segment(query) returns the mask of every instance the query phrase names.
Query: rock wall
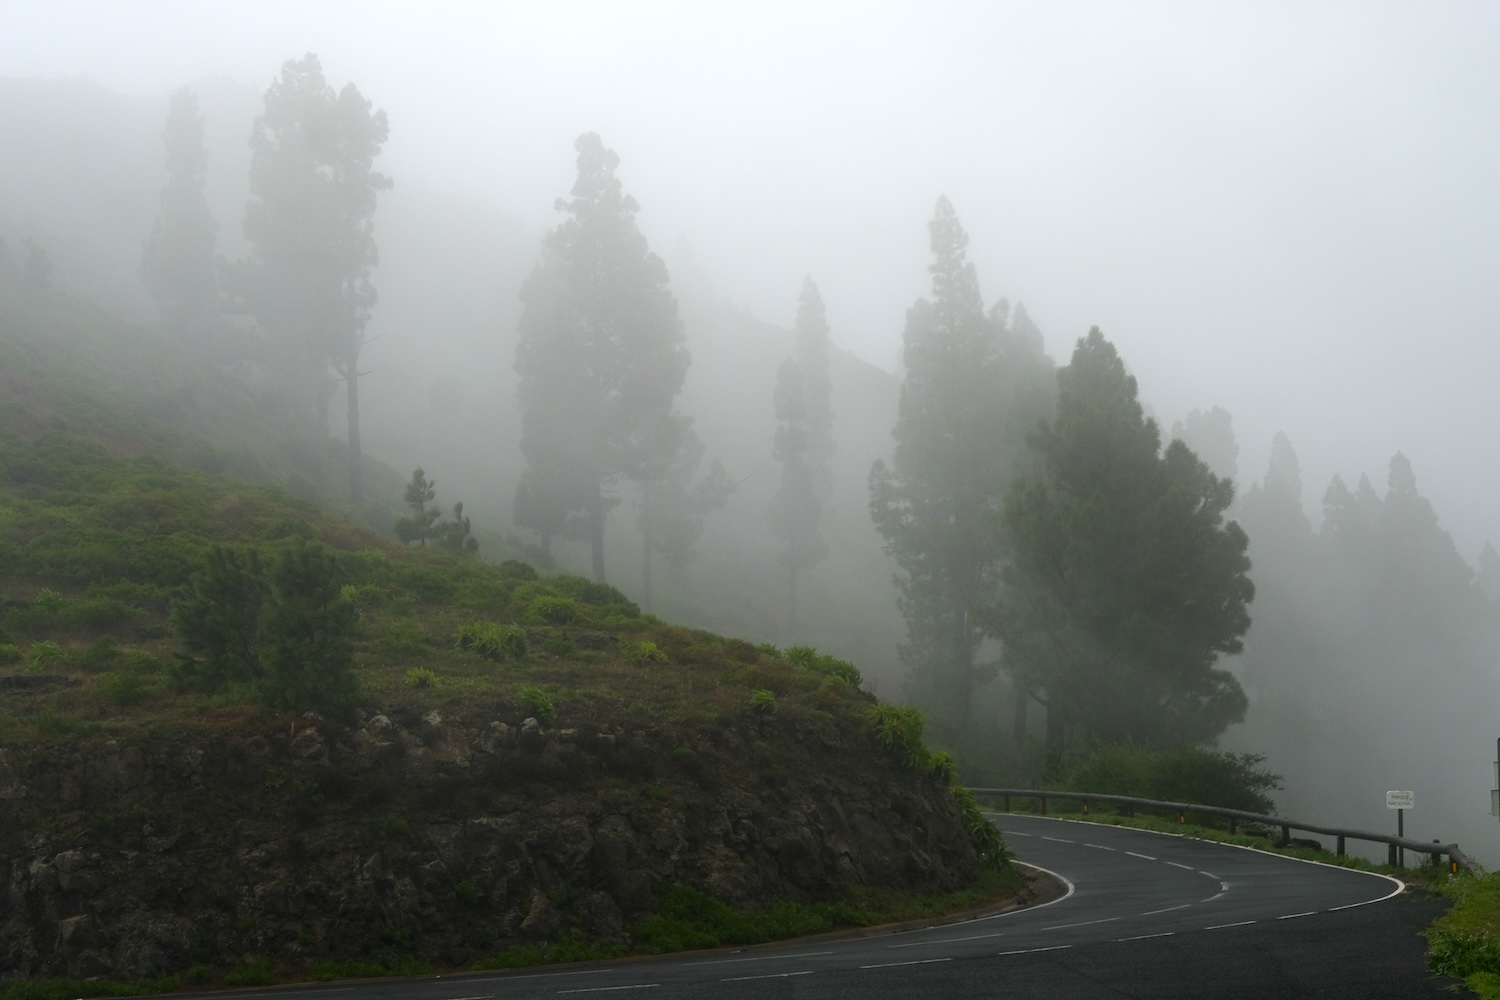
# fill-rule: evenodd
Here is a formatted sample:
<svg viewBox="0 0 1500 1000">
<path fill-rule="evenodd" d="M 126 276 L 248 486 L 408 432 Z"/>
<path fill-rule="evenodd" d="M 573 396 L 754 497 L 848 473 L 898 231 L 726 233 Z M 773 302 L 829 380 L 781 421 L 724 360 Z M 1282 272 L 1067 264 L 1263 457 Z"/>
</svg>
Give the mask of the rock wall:
<svg viewBox="0 0 1500 1000">
<path fill-rule="evenodd" d="M 688 883 L 742 907 L 782 897 L 806 902 L 832 898 L 849 885 L 936 891 L 971 885 L 979 868 L 950 796 L 938 781 L 908 773 L 854 722 L 770 717 L 668 737 L 651 730 L 549 728 L 499 706 L 460 720 L 409 708 L 359 714 L 349 727 L 313 716 L 275 721 L 249 715 L 227 728 L 0 750 L 0 977 L 45 975 L 143 977 L 208 964 L 411 955 L 457 967 L 515 944 L 540 942 L 566 933 L 617 943 L 652 909 L 655 886 Z"/>
</svg>

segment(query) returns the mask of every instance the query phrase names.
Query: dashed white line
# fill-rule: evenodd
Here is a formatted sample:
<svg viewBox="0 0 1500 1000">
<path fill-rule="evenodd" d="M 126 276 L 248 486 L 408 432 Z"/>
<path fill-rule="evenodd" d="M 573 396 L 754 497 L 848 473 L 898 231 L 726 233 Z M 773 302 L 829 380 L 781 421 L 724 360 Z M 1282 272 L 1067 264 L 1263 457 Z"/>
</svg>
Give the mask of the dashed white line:
<svg viewBox="0 0 1500 1000">
<path fill-rule="evenodd" d="M 1207 926 L 1205 930 L 1221 929 L 1251 925 L 1256 923 L 1256 920 L 1247 920 L 1244 921 Z"/>
<path fill-rule="evenodd" d="M 570 994 L 626 990 L 648 988 L 657 988 L 661 984 L 634 984 L 629 985 L 587 988 L 579 988 L 556 991 L 559 995 L 564 994 Z"/>
<path fill-rule="evenodd" d="M 1190 907 L 1192 903 L 1185 903 L 1151 911 L 1147 911 L 1141 914 L 1141 916 L 1153 915 L 1182 909 Z"/>
<path fill-rule="evenodd" d="M 1125 851 L 1125 854 L 1138 858 L 1150 861 L 1156 861 L 1157 858 L 1147 855 L 1131 851 Z"/>
<path fill-rule="evenodd" d="M 1312 915 L 1316 915 L 1317 911 L 1307 911 L 1296 913 L 1279 916 L 1275 919 L 1282 920 L 1291 919 L 1309 916 Z"/>
<path fill-rule="evenodd" d="M 825 950 L 816 952 L 787 954 L 773 954 L 751 957 L 725 959 L 683 963 L 684 966 L 704 966 L 775 960 L 787 960 L 805 957 L 814 957 L 825 956 L 833 954 L 833 950 Z"/>
<path fill-rule="evenodd" d="M 1053 842 L 1071 844 L 1075 843 L 1075 841 L 1062 838 L 1057 838 L 1044 835 L 1041 835 L 1041 839 Z"/>
<path fill-rule="evenodd" d="M 1033 834 L 1010 830 L 1012 831 L 1004 831 L 1004 835 L 1008 837 L 1011 836 L 1028 837 L 1028 838 L 1033 836 Z"/>
<path fill-rule="evenodd" d="M 1072 947 L 1072 945 L 1058 945 L 1045 947 L 1026 949 L 1022 949 L 997 953 L 997 957 L 1039 953 L 1066 949 Z"/>
<path fill-rule="evenodd" d="M 1085 842 L 1082 846 L 1109 851 L 1115 851 L 1115 848 Z"/>
<path fill-rule="evenodd" d="M 1051 926 L 1040 928 L 1045 931 L 1057 930 L 1117 921 L 1122 918 L 1118 917 L 1105 918 Z"/>
<path fill-rule="evenodd" d="M 1186 870 L 1191 871 L 1197 871 L 1192 866 L 1170 861 L 1167 861 L 1166 864 Z"/>
<path fill-rule="evenodd" d="M 811 970 L 784 973 L 768 974 L 725 978 L 720 980 L 722 982 L 745 981 L 758 980 L 774 978 L 788 978 L 813 974 Z"/>
<path fill-rule="evenodd" d="M 858 967 L 862 970 L 866 970 L 929 964 L 952 961 L 951 957 L 943 957 L 923 960 L 917 960 L 902 962 L 865 965 Z"/>
<path fill-rule="evenodd" d="M 1174 936 L 1175 932 L 1168 931 L 1158 933 L 1141 935 L 1117 939 L 1115 943 L 1120 943 L 1144 940 L 1163 937 Z"/>
<path fill-rule="evenodd" d="M 1198 873 L 1206 876 L 1217 881 L 1220 878 L 1216 875 L 1207 871 L 1202 870 L 1198 870 Z"/>
</svg>

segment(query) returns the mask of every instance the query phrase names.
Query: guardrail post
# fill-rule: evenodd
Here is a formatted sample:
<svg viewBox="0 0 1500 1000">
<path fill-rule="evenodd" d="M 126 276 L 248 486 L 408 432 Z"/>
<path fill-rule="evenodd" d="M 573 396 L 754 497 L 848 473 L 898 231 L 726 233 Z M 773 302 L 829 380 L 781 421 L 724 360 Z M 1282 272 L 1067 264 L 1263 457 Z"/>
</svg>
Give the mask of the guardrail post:
<svg viewBox="0 0 1500 1000">
<path fill-rule="evenodd" d="M 1290 827 L 1284 823 L 1281 828 L 1282 834 L 1282 839 L 1281 846 L 1285 847 L 1290 844 Z"/>
<path fill-rule="evenodd" d="M 1346 840 L 1345 835 L 1340 834 L 1337 838 L 1337 845 L 1336 852 L 1337 856 L 1341 857 L 1345 856 L 1346 850 Z"/>
<path fill-rule="evenodd" d="M 1002 797 L 1003 807 L 1003 811 L 1007 813 L 1011 812 L 1010 801 L 1010 796 L 1007 794 Z"/>
<path fill-rule="evenodd" d="M 1047 798 L 1044 794 L 1038 797 L 1040 802 L 1040 814 L 1044 816 L 1047 815 Z"/>
<path fill-rule="evenodd" d="M 1388 864 L 1393 867 L 1397 865 L 1397 846 L 1394 844 L 1388 844 Z"/>
<path fill-rule="evenodd" d="M 1237 831 L 1237 818 L 1232 816 L 1228 817 L 1228 830 L 1231 835 L 1235 835 Z"/>
</svg>

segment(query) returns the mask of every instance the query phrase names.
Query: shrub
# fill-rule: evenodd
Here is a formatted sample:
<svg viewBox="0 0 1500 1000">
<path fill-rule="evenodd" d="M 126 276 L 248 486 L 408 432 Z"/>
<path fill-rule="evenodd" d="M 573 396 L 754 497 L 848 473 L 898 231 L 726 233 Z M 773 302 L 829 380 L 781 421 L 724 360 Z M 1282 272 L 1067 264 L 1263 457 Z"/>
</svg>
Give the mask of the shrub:
<svg viewBox="0 0 1500 1000">
<path fill-rule="evenodd" d="M 668 659 L 667 654 L 649 639 L 627 644 L 624 649 L 624 656 L 627 661 L 639 665 L 644 665 L 650 663 L 665 663 Z"/>
<path fill-rule="evenodd" d="M 777 709 L 776 697 L 773 692 L 765 689 L 758 689 L 752 692 L 749 703 L 752 711 L 762 714 L 771 715 L 775 714 Z"/>
<path fill-rule="evenodd" d="M 534 581 L 539 578 L 535 568 L 524 562 L 512 559 L 501 562 L 498 567 L 498 571 L 503 578 L 523 581 Z"/>
<path fill-rule="evenodd" d="M 852 663 L 834 658 L 830 655 L 818 653 L 815 649 L 805 646 L 790 647 L 781 654 L 784 659 L 800 667 L 829 676 L 834 677 L 856 687 L 862 685 L 862 674 Z"/>
<path fill-rule="evenodd" d="M 532 686 L 526 686 L 521 688 L 516 692 L 515 699 L 517 705 L 523 712 L 541 722 L 550 724 L 556 720 L 557 713 L 552 701 L 542 689 Z"/>
<path fill-rule="evenodd" d="M 250 683 L 262 674 L 259 653 L 260 614 L 268 591 L 258 550 L 215 546 L 208 552 L 204 565 L 191 576 L 186 594 L 172 607 L 171 617 L 186 651 L 174 673 L 178 684 L 215 692 L 233 683 Z"/>
<path fill-rule="evenodd" d="M 1155 750 L 1126 745 L 1099 748 L 1073 767 L 1063 783 L 1068 790 L 1115 794 L 1240 809 L 1260 813 L 1271 813 L 1275 806 L 1268 793 L 1281 788 L 1281 777 L 1260 768 L 1264 755 L 1215 751 L 1190 746 Z"/>
<path fill-rule="evenodd" d="M 16 645 L 8 643 L 0 644 L 0 664 L 9 664 L 18 662 L 22 659 L 22 655 L 19 649 Z"/>
<path fill-rule="evenodd" d="M 108 670 L 120 660 L 122 655 L 116 640 L 108 636 L 102 636 L 92 641 L 80 657 L 80 666 L 95 673 Z"/>
<path fill-rule="evenodd" d="M 432 670 L 425 668 L 412 668 L 405 671 L 405 679 L 408 686 L 421 689 L 433 688 L 439 685 L 439 677 Z"/>
<path fill-rule="evenodd" d="M 924 720 L 919 710 L 911 706 L 901 706 L 879 703 L 868 708 L 867 718 L 873 727 L 877 741 L 883 746 L 896 751 L 905 765 L 918 772 L 926 772 L 931 766 L 931 756 L 923 741 Z"/>
<path fill-rule="evenodd" d="M 547 624 L 556 625 L 570 624 L 578 619 L 577 606 L 573 599 L 559 596 L 543 595 L 531 602 L 528 612 L 533 617 Z"/>
<path fill-rule="evenodd" d="M 517 626 L 478 621 L 461 624 L 456 633 L 456 645 L 461 649 L 469 650 L 486 659 L 494 661 L 506 660 L 519 661 L 527 654 L 527 638 L 525 630 Z"/>
<path fill-rule="evenodd" d="M 32 644 L 28 650 L 28 665 L 31 670 L 38 671 L 48 666 L 65 664 L 68 658 L 66 651 L 55 642 L 48 640 L 42 640 Z"/>
<path fill-rule="evenodd" d="M 357 624 L 357 610 L 340 596 L 341 583 L 335 555 L 323 545 L 298 539 L 280 550 L 270 572 L 270 595 L 262 616 L 260 633 L 263 676 L 257 687 L 263 701 L 271 707 L 297 709 L 340 707 L 349 703 L 357 692 L 358 680 L 353 671 L 353 637 Z"/>
<path fill-rule="evenodd" d="M 101 688 L 104 697 L 113 704 L 124 707 L 137 704 L 145 699 L 151 692 L 152 684 L 149 678 L 141 673 L 128 667 L 107 674 L 103 677 Z"/>
<path fill-rule="evenodd" d="M 606 584 L 597 583 L 582 577 L 563 574 L 553 577 L 548 581 L 555 592 L 559 595 L 572 598 L 581 603 L 599 607 L 612 607 L 628 617 L 639 617 L 639 608 L 616 588 Z"/>
</svg>

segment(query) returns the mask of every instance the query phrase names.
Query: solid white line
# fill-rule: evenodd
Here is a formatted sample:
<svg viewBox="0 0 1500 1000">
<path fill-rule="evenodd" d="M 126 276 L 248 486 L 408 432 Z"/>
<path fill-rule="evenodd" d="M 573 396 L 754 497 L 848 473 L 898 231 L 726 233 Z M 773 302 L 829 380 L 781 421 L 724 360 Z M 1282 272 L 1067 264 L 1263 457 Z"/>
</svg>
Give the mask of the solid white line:
<svg viewBox="0 0 1500 1000">
<path fill-rule="evenodd" d="M 956 926 L 967 926 L 982 922 L 1020 914 L 1030 914 L 1042 909 L 1065 901 L 1076 893 L 1075 883 L 1058 873 L 1027 862 L 1016 860 L 1014 863 L 1043 873 L 1063 883 L 1067 890 L 1062 896 L 1039 905 L 983 916 Z M 886 945 L 887 949 L 901 949 L 913 947 L 928 947 L 936 945 L 1001 936 L 1004 932 L 987 933 L 956 938 L 945 936 L 903 943 Z M 934 929 L 925 927 L 923 931 Z"/>
<path fill-rule="evenodd" d="M 1116 943 L 1122 943 L 1170 936 L 1174 936 L 1176 932 L 1169 932 L 1141 935 L 1117 939 Z"/>
<path fill-rule="evenodd" d="M 1166 861 L 1167 864 L 1182 869 L 1190 871 L 1197 871 L 1192 866 L 1170 861 Z"/>
<path fill-rule="evenodd" d="M 1206 876 L 1219 881 L 1219 877 L 1210 872 L 1202 870 L 1198 870 L 1198 873 Z"/>
<path fill-rule="evenodd" d="M 917 960 L 902 962 L 867 965 L 860 966 L 860 970 L 867 970 L 937 963 L 952 961 L 950 957 L 943 957 L 923 960 Z"/>
<path fill-rule="evenodd" d="M 1225 895 L 1225 891 L 1221 891 L 1212 896 L 1200 901 L 1204 903 L 1213 901 L 1218 899 Z"/>
<path fill-rule="evenodd" d="M 1008 951 L 997 953 L 997 957 L 1039 953 L 1066 949 L 1072 947 L 1072 945 L 1059 945 L 1046 947 Z"/>
<path fill-rule="evenodd" d="M 1115 851 L 1115 848 L 1089 843 L 1084 843 L 1083 846 L 1091 848 L 1100 849 L 1108 851 Z"/>
<path fill-rule="evenodd" d="M 809 953 L 781 954 L 770 954 L 752 957 L 726 959 L 681 963 L 684 967 L 766 961 L 771 960 L 824 956 L 833 954 L 832 949 Z"/>
<path fill-rule="evenodd" d="M 1125 851 L 1126 854 L 1131 856 L 1150 861 L 1157 861 L 1155 857 L 1131 851 Z"/>
<path fill-rule="evenodd" d="M 657 988 L 661 984 L 637 984 L 631 985 L 604 987 L 570 989 L 557 991 L 558 995 L 568 994 L 615 991 L 646 988 Z"/>
<path fill-rule="evenodd" d="M 758 975 L 726 978 L 719 980 L 722 982 L 745 981 L 775 978 L 789 978 L 793 977 L 813 974 L 811 970 L 773 974 L 764 974 Z"/>
<path fill-rule="evenodd" d="M 1306 911 L 1303 912 L 1279 916 L 1275 919 L 1282 920 L 1291 919 L 1315 915 L 1319 911 Z"/>
<path fill-rule="evenodd" d="M 1204 930 L 1211 930 L 1245 926 L 1255 924 L 1257 920 L 1247 920 L 1243 921 L 1209 926 Z"/>
<path fill-rule="evenodd" d="M 1118 921 L 1120 917 L 1111 917 L 1059 925 L 1053 925 L 1039 929 L 1047 931 L 1062 929 L 1066 929 L 1103 923 Z"/>
<path fill-rule="evenodd" d="M 1142 913 L 1141 916 L 1153 915 L 1187 908 L 1194 904 L 1189 903 L 1187 904 L 1182 904 Z"/>
</svg>

